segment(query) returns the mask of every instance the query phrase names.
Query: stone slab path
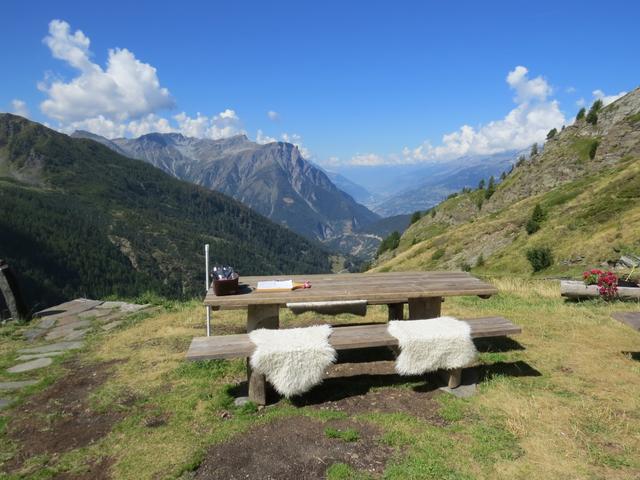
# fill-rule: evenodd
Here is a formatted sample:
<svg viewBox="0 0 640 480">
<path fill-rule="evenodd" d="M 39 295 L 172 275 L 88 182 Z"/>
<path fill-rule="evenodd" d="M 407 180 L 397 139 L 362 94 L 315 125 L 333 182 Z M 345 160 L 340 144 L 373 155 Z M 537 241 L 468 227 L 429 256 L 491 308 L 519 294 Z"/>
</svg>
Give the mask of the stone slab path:
<svg viewBox="0 0 640 480">
<path fill-rule="evenodd" d="M 7 372 L 12 373 L 20 373 L 29 371 L 45 367 L 51 365 L 53 361 L 51 357 L 44 357 L 40 358 L 16 365 L 7 369 Z"/>
<path fill-rule="evenodd" d="M 640 312 L 617 312 L 612 314 L 613 318 L 621 322 L 638 331 L 640 331 Z"/>
<path fill-rule="evenodd" d="M 141 305 L 123 302 L 109 301 L 105 302 L 81 298 L 70 301 L 41 311 L 36 313 L 31 323 L 31 328 L 22 333 L 28 342 L 43 341 L 41 345 L 20 349 L 16 358 L 16 362 L 20 362 L 5 371 L 9 374 L 18 374 L 35 370 L 45 368 L 53 363 L 53 357 L 61 355 L 68 351 L 81 348 L 84 344 L 82 338 L 91 331 L 102 332 L 107 332 L 121 325 L 125 317 L 134 313 L 150 308 L 151 304 Z M 0 392 L 13 392 L 37 383 L 37 380 L 23 380 L 0 382 Z M 12 398 L 0 398 L 0 410 L 8 407 L 12 403 Z"/>
<path fill-rule="evenodd" d="M 24 381 L 1 382 L 0 383 L 0 391 L 10 391 L 19 389 L 36 384 L 38 382 L 34 380 L 28 380 Z"/>
</svg>

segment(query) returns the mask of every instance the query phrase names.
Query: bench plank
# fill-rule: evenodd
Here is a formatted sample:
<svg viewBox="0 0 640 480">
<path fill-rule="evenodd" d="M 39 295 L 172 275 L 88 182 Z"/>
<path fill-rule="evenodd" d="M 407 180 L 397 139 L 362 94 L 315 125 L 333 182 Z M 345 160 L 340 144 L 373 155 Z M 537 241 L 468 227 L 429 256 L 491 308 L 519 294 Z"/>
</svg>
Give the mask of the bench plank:
<svg viewBox="0 0 640 480">
<path fill-rule="evenodd" d="M 250 341 L 247 334 L 230 335 L 203 337 L 194 337 L 186 356 L 187 360 L 226 359 L 240 357 L 250 357 L 256 346 Z M 328 342 L 337 350 L 389 346 L 397 346 L 399 341 L 387 333 L 387 323 L 362 325 L 335 326 Z M 521 333 L 521 328 L 503 317 L 485 317 L 463 320 L 470 325 L 472 338 L 495 337 L 517 334 Z"/>
</svg>

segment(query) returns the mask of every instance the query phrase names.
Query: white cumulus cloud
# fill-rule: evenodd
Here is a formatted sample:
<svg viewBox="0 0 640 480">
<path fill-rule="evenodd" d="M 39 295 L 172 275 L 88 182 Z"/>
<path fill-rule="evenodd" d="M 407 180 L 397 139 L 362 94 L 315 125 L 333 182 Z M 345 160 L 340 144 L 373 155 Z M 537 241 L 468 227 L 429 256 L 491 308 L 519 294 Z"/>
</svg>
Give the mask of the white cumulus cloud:
<svg viewBox="0 0 640 480">
<path fill-rule="evenodd" d="M 273 143 L 279 141 L 274 137 L 270 136 L 266 134 L 260 129 L 258 129 L 256 136 L 256 143 L 261 144 Z"/>
<path fill-rule="evenodd" d="M 440 145 L 434 146 L 429 140 L 414 148 L 405 147 L 402 152 L 402 163 L 410 163 L 424 161 L 449 161 L 465 155 L 480 155 L 491 154 L 514 149 L 523 149 L 536 142 L 544 141 L 549 130 L 553 128 L 557 128 L 566 123 L 564 115 L 561 111 L 558 102 L 549 98 L 553 92 L 552 88 L 542 76 L 530 78 L 527 67 L 519 66 L 507 74 L 506 81 L 510 88 L 515 91 L 514 101 L 517 105 L 502 119 L 489 122 L 476 128 L 464 124 L 459 130 L 443 135 Z"/>
<path fill-rule="evenodd" d="M 77 71 L 76 75 L 68 81 L 50 76 L 38 86 L 47 96 L 40 106 L 43 113 L 59 122 L 58 127 L 61 131 L 87 130 L 109 138 L 128 136 L 138 136 L 152 132 L 179 132 L 188 136 L 216 139 L 244 133 L 240 119 L 234 110 L 226 109 L 216 115 L 208 116 L 198 113 L 194 118 L 182 112 L 168 119 L 157 112 L 176 106 L 169 90 L 160 84 L 156 68 L 137 59 L 134 53 L 125 48 L 109 49 L 105 68 L 91 60 L 90 39 L 80 30 L 72 32 L 69 23 L 61 20 L 52 20 L 49 25 L 49 33 L 43 40 L 50 50 L 54 58 L 61 60 Z"/>
<path fill-rule="evenodd" d="M 40 104 L 42 112 L 64 124 L 99 117 L 118 122 L 141 118 L 162 109 L 174 107 L 174 102 L 168 89 L 161 86 L 154 67 L 137 59 L 133 53 L 126 49 L 110 49 L 105 69 L 91 61 L 89 49 L 90 40 L 80 29 L 72 34 L 69 23 L 59 20 L 52 20 L 49 25 L 49 34 L 44 40 L 55 58 L 62 60 L 78 71 L 78 75 L 68 81 L 58 79 L 40 84 L 40 89 L 49 97 Z"/>
<path fill-rule="evenodd" d="M 27 118 L 29 117 L 30 113 L 26 103 L 22 100 L 18 99 L 13 99 L 11 103 L 12 109 L 12 113 Z"/>
<path fill-rule="evenodd" d="M 246 133 L 242 128 L 240 119 L 235 111 L 230 109 L 226 109 L 218 114 L 210 117 L 197 113 L 196 117 L 190 117 L 183 112 L 173 117 L 178 124 L 177 131 L 187 136 L 202 138 L 218 139 L 228 137 L 239 134 Z"/>
<path fill-rule="evenodd" d="M 626 91 L 622 91 L 617 94 L 611 95 L 606 95 L 602 90 L 598 89 L 591 92 L 596 100 L 602 100 L 604 106 L 608 105 L 608 104 L 612 103 L 628 93 Z"/>
<path fill-rule="evenodd" d="M 280 119 L 280 115 L 278 112 L 271 110 L 270 109 L 267 113 L 268 118 L 273 121 L 277 121 Z"/>
</svg>

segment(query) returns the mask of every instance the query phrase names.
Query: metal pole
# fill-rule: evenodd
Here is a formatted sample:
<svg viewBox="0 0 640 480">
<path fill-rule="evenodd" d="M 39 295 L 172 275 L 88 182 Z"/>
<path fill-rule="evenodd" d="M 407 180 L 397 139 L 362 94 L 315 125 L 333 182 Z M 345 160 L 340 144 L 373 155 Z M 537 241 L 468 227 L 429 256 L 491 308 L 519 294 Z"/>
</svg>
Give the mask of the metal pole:
<svg viewBox="0 0 640 480">
<path fill-rule="evenodd" d="M 209 275 L 210 270 L 209 249 L 209 244 L 205 244 L 205 295 L 208 293 L 210 285 L 210 280 Z M 211 326 L 210 328 L 211 318 L 211 308 L 208 304 L 206 307 L 206 335 L 210 337 L 211 331 Z"/>
</svg>

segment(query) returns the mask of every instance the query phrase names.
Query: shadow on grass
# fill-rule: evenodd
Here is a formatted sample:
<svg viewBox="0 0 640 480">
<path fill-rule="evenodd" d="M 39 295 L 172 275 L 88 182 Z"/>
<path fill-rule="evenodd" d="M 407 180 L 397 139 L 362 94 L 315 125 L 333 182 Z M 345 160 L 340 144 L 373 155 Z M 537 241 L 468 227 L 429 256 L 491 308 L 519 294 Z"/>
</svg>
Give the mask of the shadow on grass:
<svg viewBox="0 0 640 480">
<path fill-rule="evenodd" d="M 296 406 L 316 405 L 328 402 L 335 402 L 350 397 L 364 395 L 375 388 L 394 386 L 410 383 L 420 383 L 414 387 L 414 391 L 425 392 L 435 391 L 439 386 L 437 382 L 430 381 L 429 377 L 421 376 L 401 376 L 397 374 L 364 374 L 345 377 L 340 377 L 328 378 L 320 385 L 314 388 L 309 392 L 301 396 L 292 398 L 291 402 Z"/>
<path fill-rule="evenodd" d="M 477 367 L 479 381 L 481 382 L 497 376 L 514 377 L 537 377 L 543 375 L 538 370 L 523 361 L 516 361 L 514 362 L 498 362 L 488 365 L 481 365 Z"/>
<path fill-rule="evenodd" d="M 524 346 L 518 342 L 509 337 L 495 337 L 493 338 L 480 338 L 474 339 L 474 343 L 478 351 L 482 353 L 493 352 L 504 352 L 518 350 L 525 350 Z"/>
<path fill-rule="evenodd" d="M 632 360 L 639 361 L 640 363 L 640 352 L 625 351 L 621 352 L 630 359 Z"/>
</svg>

